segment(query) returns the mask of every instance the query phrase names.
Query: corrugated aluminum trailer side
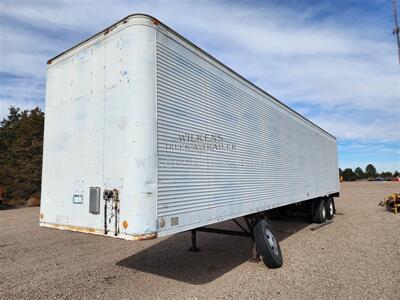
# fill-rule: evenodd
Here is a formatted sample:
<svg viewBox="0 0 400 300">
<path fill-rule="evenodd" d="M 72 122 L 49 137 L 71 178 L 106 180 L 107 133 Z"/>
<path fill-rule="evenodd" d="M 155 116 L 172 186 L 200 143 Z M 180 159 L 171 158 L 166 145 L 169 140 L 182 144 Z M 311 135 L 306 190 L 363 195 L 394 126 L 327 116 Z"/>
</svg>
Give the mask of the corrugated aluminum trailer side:
<svg viewBox="0 0 400 300">
<path fill-rule="evenodd" d="M 41 216 L 40 225 L 44 226 L 130 239 L 142 239 L 171 234 L 247 215 L 250 227 L 263 222 L 253 217 L 269 209 L 312 199 L 321 199 L 312 202 L 319 219 L 333 207 L 332 195 L 339 194 L 336 138 L 286 106 L 227 67 L 154 18 L 146 15 L 137 14 L 128 17 L 49 61 L 48 65 Z M 263 223 L 262 232 L 266 232 L 268 226 Z"/>
<path fill-rule="evenodd" d="M 160 235 L 168 234 L 288 204 L 337 193 L 339 188 L 336 139 L 326 132 L 247 81 L 205 53 L 200 51 L 181 37 L 162 27 L 157 31 L 156 41 L 157 79 L 157 140 L 159 165 L 157 175 L 157 213 Z"/>
</svg>

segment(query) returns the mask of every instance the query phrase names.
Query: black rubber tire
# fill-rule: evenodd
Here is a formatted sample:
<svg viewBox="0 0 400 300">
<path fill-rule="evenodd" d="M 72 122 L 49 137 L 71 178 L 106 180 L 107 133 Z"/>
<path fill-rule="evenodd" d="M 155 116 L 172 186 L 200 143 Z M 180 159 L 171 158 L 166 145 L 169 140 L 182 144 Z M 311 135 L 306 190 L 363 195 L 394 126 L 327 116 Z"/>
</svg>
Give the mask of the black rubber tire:
<svg viewBox="0 0 400 300">
<path fill-rule="evenodd" d="M 266 220 L 262 219 L 255 225 L 254 230 L 254 237 L 257 249 L 265 265 L 271 268 L 280 268 L 283 264 L 283 259 L 281 250 L 278 241 L 277 241 L 270 225 Z M 270 245 L 269 239 L 273 241 L 276 245 L 275 247 Z M 267 234 L 267 230 L 271 234 L 269 235 Z"/>
<path fill-rule="evenodd" d="M 326 219 L 331 220 L 333 217 L 335 209 L 334 206 L 334 201 L 332 197 L 328 197 L 330 198 L 327 198 L 325 202 L 326 202 Z"/>
<path fill-rule="evenodd" d="M 326 207 L 326 203 L 325 198 L 317 198 L 319 199 L 315 199 L 315 206 L 314 204 L 315 210 L 314 217 L 314 221 L 319 224 L 326 222 L 326 214 L 327 216 Z"/>
</svg>

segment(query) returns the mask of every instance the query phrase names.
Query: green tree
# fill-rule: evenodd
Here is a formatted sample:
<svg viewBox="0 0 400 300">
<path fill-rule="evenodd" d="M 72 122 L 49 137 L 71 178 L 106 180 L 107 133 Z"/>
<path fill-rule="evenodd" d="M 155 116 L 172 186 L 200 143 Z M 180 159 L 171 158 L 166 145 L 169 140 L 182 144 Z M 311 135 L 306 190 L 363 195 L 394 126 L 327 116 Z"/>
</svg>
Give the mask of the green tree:
<svg viewBox="0 0 400 300">
<path fill-rule="evenodd" d="M 10 107 L 8 116 L 0 122 L 0 185 L 4 186 L 7 190 L 7 196 L 12 199 L 25 200 L 32 196 L 39 196 L 41 183 L 42 156 L 43 142 L 44 114 L 38 107 L 31 110 L 21 110 L 18 108 Z"/>
<path fill-rule="evenodd" d="M 375 178 L 377 176 L 377 172 L 375 167 L 371 164 L 369 164 L 366 166 L 365 173 L 366 177 L 369 178 Z"/>
<path fill-rule="evenodd" d="M 339 176 L 342 176 L 343 172 L 343 171 L 340 167 L 339 169 Z"/>
<path fill-rule="evenodd" d="M 343 172 L 342 174 L 344 182 L 345 181 L 355 181 L 357 178 L 356 172 L 355 174 L 351 168 L 346 168 Z"/>
<path fill-rule="evenodd" d="M 357 176 L 358 179 L 364 179 L 365 177 L 364 171 L 359 167 L 357 167 L 354 171 Z"/>
<path fill-rule="evenodd" d="M 393 177 L 393 174 L 390 172 L 382 172 L 380 175 L 381 177 L 386 178 L 388 179 Z"/>
<path fill-rule="evenodd" d="M 397 178 L 398 176 L 399 178 L 399 174 L 400 175 L 398 171 L 396 170 L 393 175 L 393 177 Z"/>
</svg>

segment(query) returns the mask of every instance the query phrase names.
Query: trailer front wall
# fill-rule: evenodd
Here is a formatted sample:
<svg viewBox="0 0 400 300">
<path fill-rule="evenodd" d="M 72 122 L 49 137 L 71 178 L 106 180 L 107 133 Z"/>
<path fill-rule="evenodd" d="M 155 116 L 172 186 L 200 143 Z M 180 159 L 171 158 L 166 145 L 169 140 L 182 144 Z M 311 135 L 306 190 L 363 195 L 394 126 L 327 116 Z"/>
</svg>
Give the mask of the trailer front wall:
<svg viewBox="0 0 400 300">
<path fill-rule="evenodd" d="M 49 65 L 47 75 L 46 110 L 40 225 L 90 233 L 114 235 L 116 230 L 118 238 L 137 239 L 156 236 L 156 167 L 147 168 L 148 158 L 156 155 L 156 123 L 155 40 L 155 32 L 150 19 L 132 18 L 129 23 L 124 23 L 56 59 Z M 100 210 L 94 213 L 90 211 L 90 188 L 98 188 L 101 194 L 107 189 L 117 189 L 119 193 L 119 201 L 117 214 L 108 201 L 106 208 L 104 199 L 100 195 L 99 204 Z"/>
<path fill-rule="evenodd" d="M 336 139 L 331 136 L 239 78 L 178 38 L 164 32 L 157 32 L 157 146 L 158 166 L 157 211 L 159 235 L 164 235 L 275 207 L 337 192 L 339 191 Z"/>
</svg>

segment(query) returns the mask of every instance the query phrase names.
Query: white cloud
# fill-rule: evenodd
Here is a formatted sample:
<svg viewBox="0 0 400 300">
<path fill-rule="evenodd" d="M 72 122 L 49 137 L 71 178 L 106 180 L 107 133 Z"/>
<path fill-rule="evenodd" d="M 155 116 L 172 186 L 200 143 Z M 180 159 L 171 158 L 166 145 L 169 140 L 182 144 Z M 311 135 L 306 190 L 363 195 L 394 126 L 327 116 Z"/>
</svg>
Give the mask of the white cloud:
<svg viewBox="0 0 400 300">
<path fill-rule="evenodd" d="M 372 122 L 368 122 L 368 120 L 358 121 L 351 119 L 351 114 L 347 120 L 342 117 L 337 117 L 335 116 L 330 118 L 322 116 L 314 117 L 311 118 L 315 123 L 320 125 L 320 126 L 338 137 L 342 140 L 357 140 L 375 142 L 373 141 L 387 142 L 400 141 L 400 132 L 396 126 L 395 128 L 396 117 L 390 118 L 392 122 L 388 122 L 386 118 L 384 119 L 373 120 Z"/>
<path fill-rule="evenodd" d="M 38 106 L 43 109 L 44 104 L 42 100 L 44 97 L 45 92 L 42 82 L 37 80 L 37 78 L 21 77 L 17 77 L 13 78 L 8 78 L 5 83 L 3 81 L 0 93 L 0 121 L 8 114 L 8 110 L 10 106 L 20 107 L 22 109 L 30 109 Z"/>
<path fill-rule="evenodd" d="M 301 106 L 301 110 L 319 125 L 342 139 L 376 140 L 387 141 L 400 140 L 400 134 L 392 128 L 399 128 L 400 79 L 394 43 L 372 22 L 352 22 L 352 11 L 343 12 L 344 17 L 340 20 L 330 17 L 314 19 L 319 12 L 329 11 L 329 4 L 315 5 L 304 11 L 270 4 L 257 4 L 252 7 L 250 2 L 204 1 L 71 1 L 23 2 L 3 2 L 0 16 L 11 21 L 10 26 L 2 26 L 1 40 L 2 48 L 0 70 L 19 76 L 23 75 L 29 77 L 28 84 L 2 83 L 1 101 L 13 101 L 37 103 L 45 76 L 45 61 L 88 36 L 98 32 L 114 22 L 133 12 L 142 12 L 152 14 L 273 95 L 292 106 Z M 21 23 L 23 27 L 12 24 Z"/>
</svg>

